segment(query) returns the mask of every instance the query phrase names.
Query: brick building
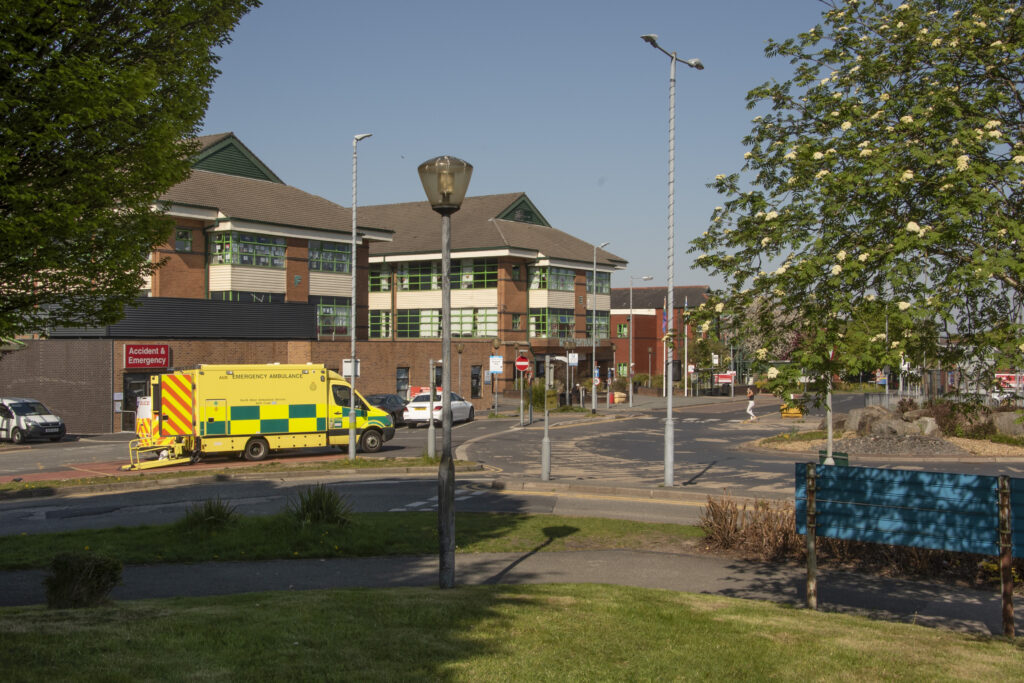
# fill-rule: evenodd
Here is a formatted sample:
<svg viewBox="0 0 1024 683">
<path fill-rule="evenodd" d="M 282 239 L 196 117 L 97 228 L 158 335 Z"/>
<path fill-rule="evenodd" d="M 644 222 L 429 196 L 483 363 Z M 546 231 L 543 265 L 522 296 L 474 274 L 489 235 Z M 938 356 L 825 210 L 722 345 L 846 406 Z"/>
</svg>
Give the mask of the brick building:
<svg viewBox="0 0 1024 683">
<path fill-rule="evenodd" d="M 48 329 L 45 339 L 25 340 L 25 347 L 0 357 L 0 394 L 37 397 L 65 418 L 71 433 L 99 433 L 133 428 L 135 398 L 147 391 L 149 374 L 205 363 L 321 363 L 338 371 L 350 354 L 350 333 L 355 331 L 360 370 L 356 385 L 362 393 L 400 393 L 429 383 L 431 361 L 441 358 L 440 220 L 426 202 L 359 207 L 356 254 L 351 253 L 351 210 L 285 184 L 232 133 L 203 137 L 191 176 L 162 196 L 163 210 L 175 222 L 170 240 L 151 257 L 162 264 L 120 322 L 106 327 Z M 511 389 L 516 355 L 526 355 L 540 366 L 545 354 L 563 354 L 573 346 L 580 352 L 580 365 L 589 367 L 592 334 L 599 340 L 597 360 L 605 368 L 612 364 L 610 272 L 625 267 L 626 261 L 551 226 L 524 193 L 469 197 L 452 219 L 452 388 L 485 410 L 494 392 Z M 489 375 L 492 355 L 503 357 L 502 374 Z M 555 364 L 556 379 L 565 382 L 565 364 Z M 350 319 L 352 291 L 356 291 L 356 321 Z M 433 368 L 439 385 L 440 367 Z"/>
</svg>

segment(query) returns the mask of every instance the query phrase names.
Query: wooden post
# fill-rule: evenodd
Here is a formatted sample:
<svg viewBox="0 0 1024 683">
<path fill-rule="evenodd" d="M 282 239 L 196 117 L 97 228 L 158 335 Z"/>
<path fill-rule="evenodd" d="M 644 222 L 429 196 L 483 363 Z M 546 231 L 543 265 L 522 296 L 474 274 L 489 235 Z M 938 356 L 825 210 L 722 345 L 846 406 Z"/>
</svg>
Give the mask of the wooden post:
<svg viewBox="0 0 1024 683">
<path fill-rule="evenodd" d="M 807 569 L 806 602 L 808 609 L 817 610 L 816 552 L 816 465 L 808 462 L 806 475 L 807 497 L 806 542 L 807 556 Z"/>
<path fill-rule="evenodd" d="M 1013 603 L 1012 548 L 1009 478 L 1004 475 L 998 478 L 999 535 L 1000 555 L 1000 569 L 1002 588 L 1002 620 L 1004 636 L 1011 639 L 1015 638 L 1015 631 Z"/>
</svg>

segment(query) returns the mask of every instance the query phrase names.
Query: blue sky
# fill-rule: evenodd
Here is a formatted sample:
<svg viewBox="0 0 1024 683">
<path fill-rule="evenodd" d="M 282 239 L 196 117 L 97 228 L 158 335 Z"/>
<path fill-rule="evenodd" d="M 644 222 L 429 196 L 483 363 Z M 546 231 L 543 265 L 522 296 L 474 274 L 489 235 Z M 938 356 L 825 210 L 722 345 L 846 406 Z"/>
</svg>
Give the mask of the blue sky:
<svg viewBox="0 0 1024 683">
<path fill-rule="evenodd" d="M 632 0 L 521 0 L 517 2 L 384 0 L 266 0 L 235 29 L 232 43 L 224 49 L 203 133 L 233 132 L 287 183 L 349 207 L 351 203 L 351 140 L 356 133 L 374 133 L 359 145 L 359 205 L 425 200 L 415 167 L 441 153 L 459 157 L 474 165 L 470 196 L 525 191 L 552 225 L 595 244 L 609 241 L 607 249 L 631 262 L 628 268 L 613 275 L 613 287 L 629 286 L 629 276 L 654 276 L 648 287 L 667 283 L 668 58 L 641 40 L 642 33 L 657 33 L 661 45 L 683 58 L 699 57 L 707 68 L 701 72 L 679 65 L 677 78 L 675 284 L 718 286 L 721 282 L 693 266 L 687 243 L 705 229 L 713 209 L 722 200 L 705 185 L 718 173 L 739 171 L 752 113 L 745 108 L 746 91 L 771 78 L 787 79 L 793 71 L 784 59 L 764 57 L 765 40 L 790 38 L 820 22 L 823 6 L 815 0 Z"/>
</svg>

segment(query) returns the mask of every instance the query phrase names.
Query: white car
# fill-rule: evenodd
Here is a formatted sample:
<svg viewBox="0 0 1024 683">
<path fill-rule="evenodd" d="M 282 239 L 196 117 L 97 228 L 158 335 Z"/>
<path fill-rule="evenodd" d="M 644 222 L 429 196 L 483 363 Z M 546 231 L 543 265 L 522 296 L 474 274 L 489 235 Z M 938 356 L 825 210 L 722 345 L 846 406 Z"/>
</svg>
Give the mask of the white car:
<svg viewBox="0 0 1024 683">
<path fill-rule="evenodd" d="M 0 439 L 6 439 L 16 444 L 20 444 L 29 439 L 48 439 L 52 441 L 60 441 L 66 434 L 66 424 L 42 403 L 31 398 L 0 398 Z"/>
<path fill-rule="evenodd" d="M 406 404 L 404 414 L 404 421 L 410 428 L 422 424 L 429 424 L 430 395 L 425 393 L 416 396 Z M 475 414 L 473 405 L 452 391 L 451 398 L 452 421 L 457 422 L 461 421 L 468 422 L 474 419 Z M 442 405 L 440 396 L 435 396 L 433 402 L 433 420 L 436 425 L 442 424 Z"/>
</svg>

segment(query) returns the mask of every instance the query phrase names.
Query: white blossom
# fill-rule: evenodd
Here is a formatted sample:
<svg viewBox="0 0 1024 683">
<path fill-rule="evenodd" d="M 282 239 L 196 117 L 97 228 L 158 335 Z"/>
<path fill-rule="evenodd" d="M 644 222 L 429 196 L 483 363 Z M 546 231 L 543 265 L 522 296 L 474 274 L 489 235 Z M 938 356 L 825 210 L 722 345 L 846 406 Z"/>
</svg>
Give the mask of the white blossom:
<svg viewBox="0 0 1024 683">
<path fill-rule="evenodd" d="M 765 220 L 767 221 L 772 220 L 778 217 L 779 215 L 778 211 L 773 210 L 765 214 Z"/>
<path fill-rule="evenodd" d="M 869 149 L 862 149 L 859 153 L 860 158 L 861 157 L 868 157 L 872 155 L 873 154 L 873 150 Z"/>
<path fill-rule="evenodd" d="M 999 127 L 1003 124 L 998 120 L 988 120 L 984 126 L 986 130 L 991 130 Z"/>
<path fill-rule="evenodd" d="M 880 96 L 880 100 L 884 102 L 886 102 L 890 99 L 890 95 L 887 93 L 882 93 Z"/>
<path fill-rule="evenodd" d="M 837 260 L 841 262 L 845 261 L 847 257 L 847 252 L 844 250 L 840 250 L 836 255 Z"/>
<path fill-rule="evenodd" d="M 833 276 L 835 276 L 839 275 L 842 271 L 842 266 L 839 264 L 834 264 L 831 269 L 831 272 Z"/>
<path fill-rule="evenodd" d="M 722 313 L 724 310 L 724 303 L 720 302 L 715 304 L 715 312 L 718 313 Z"/>
<path fill-rule="evenodd" d="M 968 168 L 970 159 L 969 155 L 960 155 L 956 160 L 956 167 L 958 171 L 964 171 Z"/>
<path fill-rule="evenodd" d="M 867 301 L 871 302 L 875 301 L 876 297 L 877 296 L 873 294 L 869 294 L 865 297 Z"/>
<path fill-rule="evenodd" d="M 816 151 L 813 155 L 813 159 L 818 160 L 820 160 L 824 158 L 824 154 L 820 151 Z"/>
<path fill-rule="evenodd" d="M 851 122 L 849 121 L 845 121 L 841 124 L 840 128 L 844 131 L 849 130 L 852 126 Z"/>
<path fill-rule="evenodd" d="M 904 115 L 899 119 L 901 123 L 907 124 L 912 123 L 914 119 L 911 115 Z"/>
<path fill-rule="evenodd" d="M 744 155 L 744 159 L 749 159 L 753 156 L 751 152 L 746 152 Z"/>
<path fill-rule="evenodd" d="M 768 355 L 768 350 L 765 348 L 759 348 L 756 352 L 756 356 L 758 360 L 762 360 L 762 361 L 766 359 Z"/>
<path fill-rule="evenodd" d="M 914 179 L 914 173 L 910 170 L 905 170 L 901 176 L 900 181 L 905 182 Z"/>
<path fill-rule="evenodd" d="M 761 246 L 764 247 L 768 245 L 771 241 L 771 237 L 764 237 L 761 241 Z"/>
<path fill-rule="evenodd" d="M 899 347 L 900 343 L 899 341 L 893 341 L 890 346 L 894 349 Z"/>
<path fill-rule="evenodd" d="M 776 367 L 772 366 L 772 367 L 768 369 L 767 374 L 768 379 L 774 379 L 778 377 L 779 371 Z"/>
<path fill-rule="evenodd" d="M 858 255 L 858 261 L 862 262 L 862 263 L 867 261 L 869 257 L 868 253 L 865 252 Z"/>
<path fill-rule="evenodd" d="M 1002 137 L 1002 132 L 998 130 L 990 130 L 989 132 L 988 130 L 988 135 L 993 138 L 998 138 Z"/>
<path fill-rule="evenodd" d="M 1013 162 L 1017 164 L 1024 164 L 1024 155 L 1017 155 L 1013 157 Z"/>
<path fill-rule="evenodd" d="M 791 149 L 784 157 L 785 160 L 794 160 L 796 157 L 796 153 L 795 149 Z"/>
<path fill-rule="evenodd" d="M 815 178 L 816 179 L 820 179 L 826 176 L 830 173 L 828 170 L 821 170 L 816 173 Z"/>
<path fill-rule="evenodd" d="M 904 311 L 908 310 L 911 306 L 912 305 L 908 302 L 904 301 L 901 301 L 897 303 L 898 308 L 900 311 Z"/>
</svg>

